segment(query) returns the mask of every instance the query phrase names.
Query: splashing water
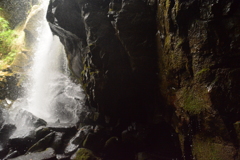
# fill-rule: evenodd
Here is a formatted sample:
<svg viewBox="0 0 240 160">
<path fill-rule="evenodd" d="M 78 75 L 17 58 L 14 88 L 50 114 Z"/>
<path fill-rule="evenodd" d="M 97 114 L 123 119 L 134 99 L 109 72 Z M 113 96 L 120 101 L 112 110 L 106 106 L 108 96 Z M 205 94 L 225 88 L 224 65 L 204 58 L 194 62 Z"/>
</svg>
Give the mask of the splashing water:
<svg viewBox="0 0 240 160">
<path fill-rule="evenodd" d="M 72 82 L 69 78 L 67 64 L 67 60 L 65 54 L 64 48 L 57 36 L 53 36 L 48 23 L 46 19 L 46 15 L 49 2 L 45 0 L 41 4 L 45 14 L 43 14 L 39 20 L 41 25 L 37 29 L 37 35 L 39 35 L 37 40 L 35 52 L 33 56 L 33 64 L 30 72 L 29 73 L 29 82 L 27 97 L 27 101 L 25 104 L 21 103 L 21 107 L 30 112 L 37 117 L 41 118 L 48 122 L 54 122 L 58 121 L 63 122 L 73 122 L 77 121 L 78 117 L 78 111 L 82 109 L 82 104 L 84 95 L 80 86 Z M 25 121 L 20 123 L 26 123 Z"/>
</svg>

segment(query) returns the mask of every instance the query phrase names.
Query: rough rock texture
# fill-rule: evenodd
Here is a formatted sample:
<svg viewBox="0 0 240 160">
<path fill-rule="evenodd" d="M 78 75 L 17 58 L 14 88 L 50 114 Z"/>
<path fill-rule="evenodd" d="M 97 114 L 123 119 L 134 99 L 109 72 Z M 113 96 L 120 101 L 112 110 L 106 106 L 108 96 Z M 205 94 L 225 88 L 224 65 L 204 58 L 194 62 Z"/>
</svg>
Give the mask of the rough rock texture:
<svg viewBox="0 0 240 160">
<path fill-rule="evenodd" d="M 239 138 L 237 137 L 240 128 L 234 129 L 234 123 L 239 121 L 240 112 L 239 93 L 240 86 L 239 81 L 240 69 L 239 71 L 240 45 L 240 22 L 239 18 L 240 14 L 240 3 L 236 0 L 201 0 L 184 1 L 180 0 L 161 0 L 158 4 L 158 11 L 157 16 L 158 28 L 157 37 L 158 41 L 160 90 L 166 102 L 165 117 L 175 128 L 178 133 L 186 159 L 234 159 L 238 157 Z"/>
<path fill-rule="evenodd" d="M 128 150 L 127 159 L 133 159 L 134 155 L 140 159 L 150 155 L 156 155 L 155 160 L 171 154 L 180 159 L 237 159 L 239 144 L 239 94 L 239 46 L 240 2 L 236 0 L 161 0 L 157 1 L 151 0 L 87 0 L 52 0 L 49 8 L 48 19 L 55 34 L 59 35 L 66 49 L 72 72 L 81 82 L 87 94 L 86 104 L 100 114 L 97 123 L 111 128 L 111 134 L 116 133 L 109 140 L 109 148 L 106 143 L 105 158 L 112 159 L 124 151 L 116 152 L 119 143 Z M 146 144 L 155 144 L 147 148 Z M 181 145 L 182 155 L 179 149 Z M 120 142 L 116 139 L 121 137 Z M 172 135 L 172 139 L 167 136 Z M 166 152 L 171 149 L 171 153 Z"/>
<path fill-rule="evenodd" d="M 119 10 L 114 12 L 111 6 L 109 9 L 109 1 L 72 1 L 52 1 L 49 9 L 48 20 L 53 24 L 51 25 L 53 32 L 61 37 L 61 41 L 65 44 L 68 57 L 71 69 L 76 76 L 81 78 L 84 87 L 87 93 L 89 105 L 96 108 L 102 113 L 113 118 L 125 117 L 131 119 L 133 116 L 135 120 L 137 119 L 146 118 L 144 114 L 149 111 L 146 107 L 150 102 L 154 104 L 153 100 L 157 90 L 156 86 L 157 74 L 155 38 L 156 29 L 155 20 L 155 7 L 148 5 L 145 1 L 127 2 L 116 1 Z M 141 14 L 137 13 L 142 9 Z M 82 63 L 82 66 L 78 64 L 76 63 Z M 65 31 L 61 30 L 60 27 L 64 29 Z"/>
<path fill-rule="evenodd" d="M 13 0 L 15 1 L 9 0 L 1 0 L 0 3 L 0 8 L 4 9 L 3 10 L 3 12 L 1 12 L 1 16 L 2 15 L 8 20 L 11 27 L 12 28 L 14 28 L 26 19 L 28 15 L 28 11 L 30 10 L 33 5 L 39 4 L 39 0 Z"/>
<path fill-rule="evenodd" d="M 157 50 L 155 36 L 157 31 L 156 22 L 156 3 L 153 1 L 126 1 L 116 0 L 112 1 L 108 0 L 52 0 L 49 6 L 47 18 L 50 24 L 53 33 L 59 36 L 62 43 L 64 44 L 69 62 L 69 66 L 73 75 L 82 85 L 87 95 L 86 104 L 98 115 L 95 119 L 95 114 L 83 115 L 85 117 L 91 117 L 97 121 L 84 121 L 81 125 L 89 124 L 94 126 L 99 125 L 105 128 L 103 133 L 99 134 L 92 133 L 88 135 L 86 139 L 83 143 L 83 147 L 87 148 L 105 158 L 110 160 L 115 159 L 133 159 L 140 151 L 147 155 L 147 158 L 157 159 L 165 157 L 170 158 L 181 158 L 180 146 L 175 132 L 171 126 L 163 121 L 159 112 L 160 108 L 157 79 L 158 70 L 157 61 Z M 71 148 L 69 151 L 75 150 L 75 148 Z M 164 133 L 160 132 L 164 129 Z"/>
<path fill-rule="evenodd" d="M 22 89 L 20 85 L 19 84 L 19 79 L 20 75 L 17 74 L 12 72 L 12 70 L 8 69 L 0 71 L 0 100 L 5 100 L 3 99 L 7 98 L 11 100 L 15 100 L 22 95 Z"/>
</svg>

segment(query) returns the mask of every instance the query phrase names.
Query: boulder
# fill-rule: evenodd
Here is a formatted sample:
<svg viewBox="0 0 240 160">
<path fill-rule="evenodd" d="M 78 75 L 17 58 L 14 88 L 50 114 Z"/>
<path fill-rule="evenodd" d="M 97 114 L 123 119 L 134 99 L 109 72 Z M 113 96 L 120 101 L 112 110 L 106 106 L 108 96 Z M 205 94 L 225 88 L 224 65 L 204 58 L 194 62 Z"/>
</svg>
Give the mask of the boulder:
<svg viewBox="0 0 240 160">
<path fill-rule="evenodd" d="M 9 149 L 8 145 L 7 147 L 8 141 L 10 137 L 14 132 L 16 130 L 16 126 L 12 124 L 3 124 L 0 129 L 0 159 L 4 157 L 8 154 L 9 150 Z"/>
<path fill-rule="evenodd" d="M 2 159 L 4 160 L 17 157 L 18 155 L 19 157 L 19 155 L 18 151 L 12 151 L 14 152 L 8 153 L 9 154 Z"/>
<path fill-rule="evenodd" d="M 50 133 L 46 136 L 30 147 L 27 151 L 27 153 L 35 152 L 39 152 L 43 151 L 51 145 L 56 133 L 55 132 L 51 132 L 53 133 Z"/>
<path fill-rule="evenodd" d="M 77 131 L 77 128 L 75 123 L 48 123 L 47 126 L 49 129 L 57 132 L 63 132 L 74 135 Z"/>
<path fill-rule="evenodd" d="M 89 133 L 93 132 L 93 127 L 91 126 L 85 126 L 81 128 L 76 134 L 73 138 L 72 137 L 64 151 L 64 153 L 68 155 L 71 154 L 77 150 L 78 148 L 83 146 L 83 142 L 86 138 Z"/>
<path fill-rule="evenodd" d="M 30 112 L 24 109 L 17 109 L 13 112 L 17 112 L 14 118 L 13 119 L 16 123 L 17 126 L 24 126 L 37 128 L 41 126 L 46 126 L 47 124 L 47 122 L 42 119 L 37 117 Z"/>
<path fill-rule="evenodd" d="M 26 152 L 30 146 L 34 144 L 36 141 L 35 133 L 34 128 L 24 128 L 23 130 L 19 130 L 17 129 L 9 139 L 8 143 L 9 147 L 13 150 L 16 150 L 21 154 L 27 153 Z"/>
<path fill-rule="evenodd" d="M 47 135 L 51 132 L 49 128 L 45 126 L 41 126 L 39 127 L 35 130 L 36 134 L 36 139 L 41 139 Z"/>
<path fill-rule="evenodd" d="M 65 133 L 57 132 L 56 132 L 53 140 L 51 145 L 49 146 L 54 149 L 56 153 L 62 153 L 62 151 L 64 148 L 65 147 L 63 143 L 64 141 L 64 137 Z"/>
<path fill-rule="evenodd" d="M 51 148 L 47 148 L 47 149 L 41 152 L 36 152 L 23 155 L 20 156 L 15 158 L 11 158 L 8 160 L 28 160 L 32 159 L 43 160 L 48 160 L 52 159 L 56 156 L 54 150 Z"/>
<path fill-rule="evenodd" d="M 78 149 L 76 153 L 71 157 L 71 160 L 97 160 L 98 158 L 94 155 L 92 151 L 89 150 L 84 148 L 79 148 L 81 149 Z"/>
</svg>

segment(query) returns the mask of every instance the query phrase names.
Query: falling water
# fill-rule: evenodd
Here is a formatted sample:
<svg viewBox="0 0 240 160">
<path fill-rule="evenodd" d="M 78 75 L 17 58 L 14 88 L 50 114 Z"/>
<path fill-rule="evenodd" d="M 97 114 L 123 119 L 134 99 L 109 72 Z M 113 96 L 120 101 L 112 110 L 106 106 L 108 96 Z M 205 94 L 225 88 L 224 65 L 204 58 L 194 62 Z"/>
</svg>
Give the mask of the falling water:
<svg viewBox="0 0 240 160">
<path fill-rule="evenodd" d="M 64 48 L 57 36 L 53 36 L 48 23 L 46 19 L 47 8 L 49 2 L 45 0 L 41 3 L 45 13 L 39 20 L 41 25 L 37 29 L 37 35 L 39 36 L 37 40 L 35 52 L 33 56 L 33 64 L 29 73 L 29 77 L 27 96 L 27 101 L 25 105 L 21 105 L 24 109 L 30 112 L 37 117 L 41 118 L 48 122 L 73 122 L 77 120 L 77 113 L 82 107 L 81 103 L 84 96 L 80 87 L 72 82 L 69 78 L 67 66 L 67 60 L 65 54 Z M 25 121 L 20 123 L 26 123 Z"/>
</svg>

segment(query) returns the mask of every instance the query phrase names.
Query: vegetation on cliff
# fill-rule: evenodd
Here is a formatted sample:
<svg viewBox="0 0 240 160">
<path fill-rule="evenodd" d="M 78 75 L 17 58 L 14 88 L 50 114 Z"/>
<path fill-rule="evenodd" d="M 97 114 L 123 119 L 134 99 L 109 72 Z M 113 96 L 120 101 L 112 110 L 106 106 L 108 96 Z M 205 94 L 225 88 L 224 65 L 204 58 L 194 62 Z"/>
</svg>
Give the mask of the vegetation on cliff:
<svg viewBox="0 0 240 160">
<path fill-rule="evenodd" d="M 11 64 L 11 63 L 14 59 L 15 55 L 20 51 L 20 47 L 18 46 L 16 42 L 17 40 L 17 36 L 16 32 L 9 27 L 9 22 L 2 17 L 0 15 L 0 58 L 1 62 L 0 64 L 0 68 L 4 68 L 7 65 Z"/>
</svg>

